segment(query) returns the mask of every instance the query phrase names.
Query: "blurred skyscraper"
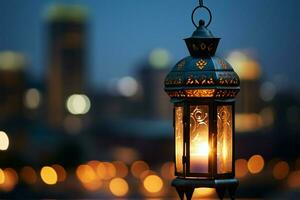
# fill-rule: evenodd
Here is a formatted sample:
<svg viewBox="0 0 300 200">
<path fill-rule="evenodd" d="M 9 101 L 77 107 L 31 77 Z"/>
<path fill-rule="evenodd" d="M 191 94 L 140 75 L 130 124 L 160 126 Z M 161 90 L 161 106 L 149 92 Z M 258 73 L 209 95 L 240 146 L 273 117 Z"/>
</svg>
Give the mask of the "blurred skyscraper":
<svg viewBox="0 0 300 200">
<path fill-rule="evenodd" d="M 260 114 L 263 107 L 263 102 L 260 96 L 261 78 L 261 69 L 259 63 L 253 59 L 244 51 L 234 51 L 230 53 L 227 59 L 229 63 L 233 66 L 240 78 L 241 83 L 240 84 L 241 90 L 237 97 L 236 106 L 236 128 L 237 132 L 251 132 L 256 131 L 263 127 L 263 120 Z"/>
<path fill-rule="evenodd" d="M 139 77 L 143 93 L 143 105 L 144 103 L 143 109 L 147 116 L 146 117 L 157 119 L 170 119 L 172 115 L 171 116 L 172 110 L 171 105 L 169 101 L 169 97 L 165 93 L 163 89 L 164 81 L 165 77 L 169 70 L 170 64 L 170 56 L 168 51 L 163 49 L 156 49 L 151 52 L 149 57 L 149 61 L 144 64 L 139 71 Z"/>
<path fill-rule="evenodd" d="M 0 98 L 0 122 L 2 123 L 9 122 L 13 123 L 17 120 L 23 117 L 24 112 L 23 101 L 23 97 L 25 89 L 25 73 L 24 69 L 26 64 L 25 63 L 25 59 L 23 55 L 19 53 L 9 51 L 0 52 L 0 89 L 1 93 Z"/>
<path fill-rule="evenodd" d="M 65 104 L 66 101 L 69 96 L 76 93 L 82 93 L 84 88 L 84 73 L 86 70 L 85 62 L 86 44 L 86 27 L 87 13 L 84 7 L 70 5 L 55 5 L 50 7 L 47 14 L 47 18 L 49 39 L 48 48 L 49 59 L 48 61 L 49 65 L 47 74 L 48 88 L 48 119 L 51 126 L 57 127 L 61 126 L 66 113 Z"/>
</svg>

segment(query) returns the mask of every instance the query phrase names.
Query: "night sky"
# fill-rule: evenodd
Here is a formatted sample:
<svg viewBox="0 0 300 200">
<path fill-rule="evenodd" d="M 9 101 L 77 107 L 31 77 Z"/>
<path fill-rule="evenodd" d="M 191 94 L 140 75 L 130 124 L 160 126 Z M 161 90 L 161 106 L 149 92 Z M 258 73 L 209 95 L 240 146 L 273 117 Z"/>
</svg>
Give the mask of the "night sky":
<svg viewBox="0 0 300 200">
<path fill-rule="evenodd" d="M 105 82 L 111 79 L 134 74 L 138 63 L 147 58 L 148 53 L 155 48 L 167 48 L 172 55 L 172 63 L 187 55 L 187 50 L 182 39 L 190 36 L 194 29 L 190 19 L 191 12 L 197 4 L 197 0 L 153 0 L 149 1 L 143 0 L 76 0 L 70 1 L 30 0 L 0 0 L 0 50 L 10 50 L 22 52 L 26 55 L 29 61 L 27 72 L 34 79 L 42 80 L 47 72 L 47 50 L 45 13 L 46 7 L 54 3 L 74 3 L 86 6 L 89 10 L 89 14 L 87 74 L 91 88 L 101 88 Z M 254 0 L 248 1 L 226 0 L 207 0 L 203 2 L 212 10 L 213 20 L 210 28 L 215 36 L 222 37 L 218 54 L 225 55 L 236 49 L 248 49 L 252 51 L 262 66 L 266 79 L 284 81 L 284 85 L 297 85 L 300 63 L 299 49 L 300 45 L 300 0 Z"/>
</svg>

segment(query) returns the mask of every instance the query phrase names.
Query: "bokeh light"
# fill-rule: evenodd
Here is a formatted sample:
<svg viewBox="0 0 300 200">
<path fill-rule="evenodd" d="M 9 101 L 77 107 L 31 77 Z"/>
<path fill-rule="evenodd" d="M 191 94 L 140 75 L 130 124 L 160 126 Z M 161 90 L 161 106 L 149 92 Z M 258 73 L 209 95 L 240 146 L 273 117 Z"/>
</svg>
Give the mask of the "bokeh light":
<svg viewBox="0 0 300 200">
<path fill-rule="evenodd" d="M 163 187 L 163 182 L 161 178 L 159 176 L 155 175 L 150 175 L 146 177 L 143 182 L 143 185 L 146 190 L 151 193 L 156 193 L 160 191 Z"/>
<path fill-rule="evenodd" d="M 248 169 L 250 173 L 255 174 L 259 173 L 263 170 L 264 166 L 264 160 L 262 156 L 260 155 L 254 155 L 249 159 L 248 164 Z"/>
<path fill-rule="evenodd" d="M 131 97 L 135 95 L 138 91 L 138 83 L 133 77 L 127 76 L 122 78 L 117 82 L 117 89 L 119 93 L 123 96 L 127 97 Z"/>
<path fill-rule="evenodd" d="M 271 82 L 265 82 L 261 85 L 260 90 L 260 96 L 263 101 L 267 102 L 272 101 L 276 94 L 276 89 L 275 85 Z"/>
<path fill-rule="evenodd" d="M 87 161 L 87 165 L 88 165 L 93 168 L 94 171 L 96 171 L 97 167 L 101 162 L 97 160 L 92 160 L 88 162 Z"/>
<path fill-rule="evenodd" d="M 288 177 L 288 186 L 292 188 L 300 188 L 300 170 L 295 171 L 291 172 L 289 176 Z"/>
<path fill-rule="evenodd" d="M 124 162 L 129 165 L 130 164 L 134 162 L 139 157 L 138 155 L 138 151 L 136 149 L 127 147 L 115 147 L 112 152 L 112 155 L 115 160 L 118 160 Z"/>
<path fill-rule="evenodd" d="M 12 191 L 18 182 L 18 178 L 19 179 L 17 174 L 15 170 L 11 168 L 7 168 L 3 170 L 4 174 L 4 182 L 0 185 L 0 189 L 7 192 Z"/>
<path fill-rule="evenodd" d="M 28 89 L 25 94 L 24 101 L 25 106 L 30 109 L 35 109 L 39 107 L 41 102 L 41 95 L 39 91 L 35 88 L 30 88 L 32 89 Z"/>
<path fill-rule="evenodd" d="M 103 182 L 99 179 L 98 178 L 94 179 L 94 180 L 90 182 L 82 183 L 83 186 L 86 190 L 91 191 L 97 191 L 103 186 Z"/>
<path fill-rule="evenodd" d="M 215 189 L 213 188 L 197 188 L 194 190 L 193 197 L 194 198 L 203 198 L 208 197 L 214 194 L 215 193 Z"/>
<path fill-rule="evenodd" d="M 281 180 L 287 177 L 287 176 L 289 172 L 289 165 L 288 163 L 284 161 L 279 161 L 281 162 L 276 163 L 273 169 L 273 175 L 275 179 Z"/>
<path fill-rule="evenodd" d="M 22 168 L 20 172 L 20 177 L 24 182 L 28 184 L 32 184 L 36 183 L 37 179 L 37 175 L 35 171 L 32 167 L 28 166 L 26 166 Z"/>
<path fill-rule="evenodd" d="M 163 164 L 161 168 L 161 174 L 163 178 L 169 180 L 174 179 L 175 166 L 173 162 L 167 162 Z"/>
<path fill-rule="evenodd" d="M 4 151 L 8 149 L 9 145 L 9 139 L 7 135 L 4 131 L 0 131 L 0 150 Z"/>
<path fill-rule="evenodd" d="M 116 171 L 116 175 L 117 177 L 121 177 L 122 178 L 127 176 L 128 174 L 128 169 L 127 165 L 123 162 L 119 161 L 115 161 L 112 163 L 115 167 Z"/>
<path fill-rule="evenodd" d="M 128 193 L 129 189 L 128 183 L 124 179 L 120 178 L 115 178 L 111 180 L 109 184 L 109 188 L 112 194 L 118 197 L 122 197 L 126 195 Z"/>
<path fill-rule="evenodd" d="M 248 55 L 250 53 L 243 51 L 232 51 L 227 58 L 227 61 L 231 64 L 235 71 L 239 76 L 241 80 L 255 80 L 259 78 L 261 74 L 261 72 L 259 64 Z"/>
<path fill-rule="evenodd" d="M 235 162 L 235 174 L 237 178 L 241 178 L 246 176 L 248 173 L 248 169 L 247 165 L 248 163 L 246 159 L 237 159 Z"/>
<path fill-rule="evenodd" d="M 109 180 L 114 177 L 116 176 L 116 170 L 115 166 L 111 163 L 107 162 L 102 162 L 97 165 L 96 172 L 99 178 L 105 180 Z"/>
<path fill-rule="evenodd" d="M 246 132 L 255 131 L 263 126 L 262 116 L 256 113 L 245 113 L 247 114 L 242 113 L 238 113 L 235 115 L 236 125 L 236 130 L 241 133 L 244 132 Z"/>
<path fill-rule="evenodd" d="M 89 98 L 86 95 L 82 94 L 73 94 L 67 99 L 66 106 L 68 110 L 71 114 L 78 115 L 86 114 L 90 109 L 91 105 Z"/>
<path fill-rule="evenodd" d="M 157 48 L 152 51 L 149 56 L 149 62 L 152 67 L 159 69 L 168 67 L 170 64 L 171 57 L 169 52 L 165 49 Z"/>
<path fill-rule="evenodd" d="M 95 172 L 91 166 L 87 165 L 79 165 L 77 169 L 76 170 L 76 174 L 78 179 L 83 183 L 87 183 L 91 182 L 97 178 L 96 176 L 97 176 Z"/>
<path fill-rule="evenodd" d="M 131 172 L 134 177 L 139 178 L 141 174 L 145 171 L 149 170 L 149 167 L 147 163 L 143 161 L 139 160 L 140 161 L 135 161 L 131 166 Z"/>
<path fill-rule="evenodd" d="M 3 184 L 5 181 L 5 175 L 2 169 L 0 167 L 0 184 Z"/>
<path fill-rule="evenodd" d="M 0 59 L 1 63 L 0 66 L 0 70 L 4 70 L 13 71 L 24 69 L 23 68 L 26 62 L 25 56 L 23 54 L 11 51 L 4 51 L 0 52 Z"/>
<path fill-rule="evenodd" d="M 144 181 L 145 178 L 150 175 L 156 175 L 158 174 L 154 171 L 150 170 L 145 170 L 147 171 L 144 171 L 140 174 L 139 179 L 142 181 Z"/>
<path fill-rule="evenodd" d="M 76 173 L 76 174 L 78 178 L 81 182 L 84 188 L 89 191 L 97 191 L 102 187 L 103 183 L 100 178 L 101 177 L 98 177 L 96 172 L 98 164 L 100 164 L 100 162 L 96 160 L 92 160 L 87 163 L 87 165 L 81 165 L 77 168 Z"/>
<path fill-rule="evenodd" d="M 56 171 L 57 175 L 57 180 L 58 182 L 62 182 L 66 180 L 67 174 L 67 173 L 63 166 L 62 166 L 58 164 L 54 164 L 53 166 L 52 164 L 52 168 Z"/>
<path fill-rule="evenodd" d="M 56 184 L 58 179 L 56 171 L 51 167 L 49 166 L 45 166 L 41 169 L 40 174 L 41 178 L 45 184 L 52 185 Z"/>
</svg>

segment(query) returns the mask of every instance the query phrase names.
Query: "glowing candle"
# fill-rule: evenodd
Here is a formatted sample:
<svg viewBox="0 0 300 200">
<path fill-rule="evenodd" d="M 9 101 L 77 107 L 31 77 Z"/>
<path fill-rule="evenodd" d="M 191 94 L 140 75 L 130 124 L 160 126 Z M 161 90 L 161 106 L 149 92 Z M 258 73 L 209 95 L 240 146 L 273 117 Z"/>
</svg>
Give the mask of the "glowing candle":
<svg viewBox="0 0 300 200">
<path fill-rule="evenodd" d="M 191 144 L 190 158 L 191 162 L 191 169 L 192 173 L 207 173 L 208 171 L 208 165 L 209 151 L 209 146 L 207 142 L 203 141 L 193 141 Z"/>
</svg>

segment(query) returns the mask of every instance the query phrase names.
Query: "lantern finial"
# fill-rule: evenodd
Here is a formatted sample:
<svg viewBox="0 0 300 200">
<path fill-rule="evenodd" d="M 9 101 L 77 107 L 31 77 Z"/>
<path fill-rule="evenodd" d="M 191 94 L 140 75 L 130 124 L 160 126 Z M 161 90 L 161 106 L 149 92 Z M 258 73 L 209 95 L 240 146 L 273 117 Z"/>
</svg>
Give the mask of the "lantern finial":
<svg viewBox="0 0 300 200">
<path fill-rule="evenodd" d="M 200 0 L 199 2 L 199 6 L 196 7 L 192 12 L 191 19 L 193 24 L 196 28 L 198 27 L 195 22 L 194 17 L 195 12 L 199 9 L 203 8 L 204 9 L 208 12 L 209 16 L 209 20 L 206 26 L 205 25 L 206 29 L 210 24 L 212 20 L 212 14 L 209 8 L 203 5 L 203 1 Z M 203 22 L 203 20 L 198 21 L 201 22 Z"/>
</svg>

